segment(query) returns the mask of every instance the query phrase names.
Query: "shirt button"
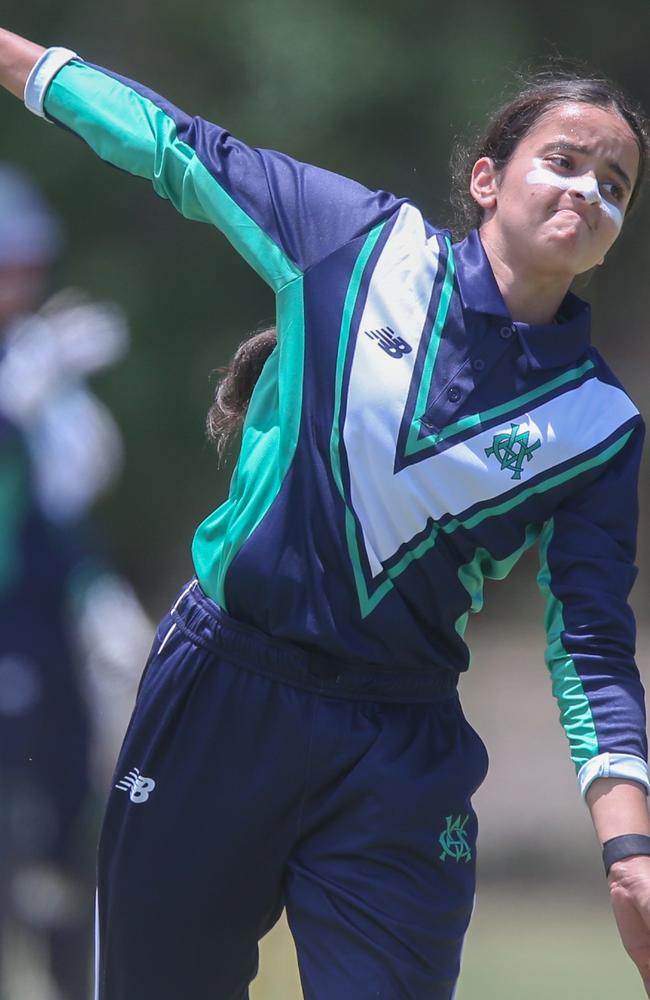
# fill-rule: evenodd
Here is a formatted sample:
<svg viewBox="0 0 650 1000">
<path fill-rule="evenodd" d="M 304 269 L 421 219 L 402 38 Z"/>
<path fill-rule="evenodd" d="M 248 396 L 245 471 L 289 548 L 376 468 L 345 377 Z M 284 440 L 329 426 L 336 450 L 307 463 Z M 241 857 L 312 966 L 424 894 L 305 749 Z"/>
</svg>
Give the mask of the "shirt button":
<svg viewBox="0 0 650 1000">
<path fill-rule="evenodd" d="M 477 358 L 472 361 L 472 366 L 473 370 L 477 372 L 481 372 L 485 370 L 486 365 L 484 360 L 480 358 Z"/>
<path fill-rule="evenodd" d="M 511 338 L 514 332 L 513 328 L 509 326 L 506 326 L 501 328 L 499 332 L 502 339 L 507 339 Z"/>
<path fill-rule="evenodd" d="M 448 389 L 447 396 L 450 402 L 456 402 L 460 399 L 461 395 L 460 389 L 456 386 L 452 386 Z"/>
</svg>

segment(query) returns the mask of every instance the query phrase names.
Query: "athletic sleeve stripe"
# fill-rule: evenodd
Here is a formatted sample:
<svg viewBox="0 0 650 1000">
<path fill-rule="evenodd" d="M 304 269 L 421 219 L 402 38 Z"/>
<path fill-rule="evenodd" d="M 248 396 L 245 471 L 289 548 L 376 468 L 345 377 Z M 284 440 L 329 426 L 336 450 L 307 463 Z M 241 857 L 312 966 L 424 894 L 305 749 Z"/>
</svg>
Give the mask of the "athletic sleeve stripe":
<svg viewBox="0 0 650 1000">
<path fill-rule="evenodd" d="M 546 600 L 545 623 L 547 638 L 546 663 L 551 675 L 553 693 L 560 708 L 560 720 L 569 741 L 572 759 L 578 772 L 585 763 L 599 754 L 598 736 L 590 704 L 572 658 L 563 647 L 562 638 L 564 623 L 562 603 L 554 595 L 551 588 L 551 573 L 548 561 L 548 548 L 553 537 L 554 521 L 550 518 L 542 532 L 540 542 L 540 571 L 538 577 L 539 587 Z"/>
<path fill-rule="evenodd" d="M 79 62 L 71 62 L 59 71 L 47 90 L 45 109 L 48 116 L 78 134 L 102 159 L 123 170 L 151 181 L 155 191 L 162 197 L 169 199 L 176 209 L 189 219 L 211 223 L 221 230 L 240 254 L 276 292 L 303 273 L 289 257 L 216 180 L 190 145 L 179 139 L 175 121 L 150 100 L 115 78 Z"/>
</svg>

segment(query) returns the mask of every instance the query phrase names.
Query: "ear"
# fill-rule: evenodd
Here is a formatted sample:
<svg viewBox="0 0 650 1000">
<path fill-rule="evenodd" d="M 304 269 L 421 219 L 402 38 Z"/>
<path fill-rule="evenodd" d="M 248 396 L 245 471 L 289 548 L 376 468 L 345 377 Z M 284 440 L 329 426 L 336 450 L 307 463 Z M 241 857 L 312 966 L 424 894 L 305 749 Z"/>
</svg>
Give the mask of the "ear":
<svg viewBox="0 0 650 1000">
<path fill-rule="evenodd" d="M 470 192 L 472 197 L 481 209 L 487 211 L 496 207 L 498 187 L 498 176 L 492 159 L 488 157 L 481 157 L 474 165 L 471 176 L 470 185 Z"/>
</svg>

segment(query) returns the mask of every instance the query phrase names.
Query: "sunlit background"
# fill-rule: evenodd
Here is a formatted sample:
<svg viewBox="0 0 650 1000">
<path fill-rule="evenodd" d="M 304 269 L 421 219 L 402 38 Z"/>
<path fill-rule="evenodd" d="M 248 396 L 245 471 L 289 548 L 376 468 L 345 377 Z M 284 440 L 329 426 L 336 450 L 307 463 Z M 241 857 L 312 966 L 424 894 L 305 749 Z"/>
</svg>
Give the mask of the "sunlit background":
<svg viewBox="0 0 650 1000">
<path fill-rule="evenodd" d="M 650 110 L 650 6 L 646 0 L 524 3 L 513 0 L 443 3 L 280 0 L 223 3 L 113 0 L 113 4 L 3 0 L 2 24 L 43 44 L 65 44 L 87 59 L 146 83 L 189 112 L 217 121 L 253 145 L 275 148 L 413 199 L 436 224 L 450 222 L 448 160 L 452 142 L 479 129 L 486 113 L 516 82 L 518 73 L 566 58 L 612 77 Z M 3 97 L 0 159 L 17 163 L 31 174 L 66 224 L 66 247 L 53 278 L 53 289 L 71 285 L 124 308 L 131 331 L 131 354 L 93 385 L 110 408 L 124 437 L 126 462 L 120 482 L 96 512 L 117 568 L 131 582 L 152 619 L 158 619 L 191 569 L 189 546 L 195 524 L 225 497 L 231 465 L 220 471 L 202 432 L 212 370 L 223 364 L 246 332 L 274 315 L 271 293 L 213 229 L 182 220 L 142 182 L 108 168 L 72 137 L 34 118 L 8 97 Z M 458 1000 L 625 999 L 642 995 L 617 939 L 596 846 L 586 812 L 579 799 L 543 662 L 542 602 L 535 590 L 535 554 L 529 554 L 508 582 L 488 587 L 485 612 L 468 630 L 473 666 L 461 685 L 467 714 L 488 745 L 493 767 L 476 800 L 481 826 L 480 887 L 474 927 L 468 939 Z M 650 364 L 650 282 L 650 197 L 634 214 L 605 266 L 580 292 L 594 304 L 594 340 L 647 417 Z M 300 996 L 291 944 L 281 924 L 263 944 L 261 972 L 253 992 L 254 1000 L 292 1000 Z M 640 628 L 639 665 L 649 674 L 650 467 L 645 463 L 641 484 L 640 576 L 633 597 Z M 45 1000 L 38 953 L 18 935 L 13 968 L 5 972 L 9 1000 Z"/>
</svg>

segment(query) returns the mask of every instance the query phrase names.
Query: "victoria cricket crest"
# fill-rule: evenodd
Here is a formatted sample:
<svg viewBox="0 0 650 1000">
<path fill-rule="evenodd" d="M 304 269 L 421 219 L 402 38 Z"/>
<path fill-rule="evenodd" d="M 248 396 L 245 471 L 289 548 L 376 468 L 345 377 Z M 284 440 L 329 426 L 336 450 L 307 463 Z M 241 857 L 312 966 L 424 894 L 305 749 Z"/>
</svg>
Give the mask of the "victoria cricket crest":
<svg viewBox="0 0 650 1000">
<path fill-rule="evenodd" d="M 465 828 L 469 818 L 468 814 L 463 817 L 459 816 L 455 817 L 450 816 L 446 817 L 446 830 L 439 836 L 439 842 L 442 848 L 441 862 L 448 858 L 457 862 L 469 863 L 472 859 L 472 850 L 468 843 Z"/>
<path fill-rule="evenodd" d="M 520 480 L 524 461 L 531 461 L 534 452 L 542 446 L 540 439 L 529 446 L 529 439 L 530 431 L 519 432 L 519 424 L 512 423 L 510 432 L 503 432 L 495 435 L 490 448 L 484 449 L 487 457 L 494 456 L 500 463 L 501 470 L 512 471 L 512 480 Z"/>
</svg>

